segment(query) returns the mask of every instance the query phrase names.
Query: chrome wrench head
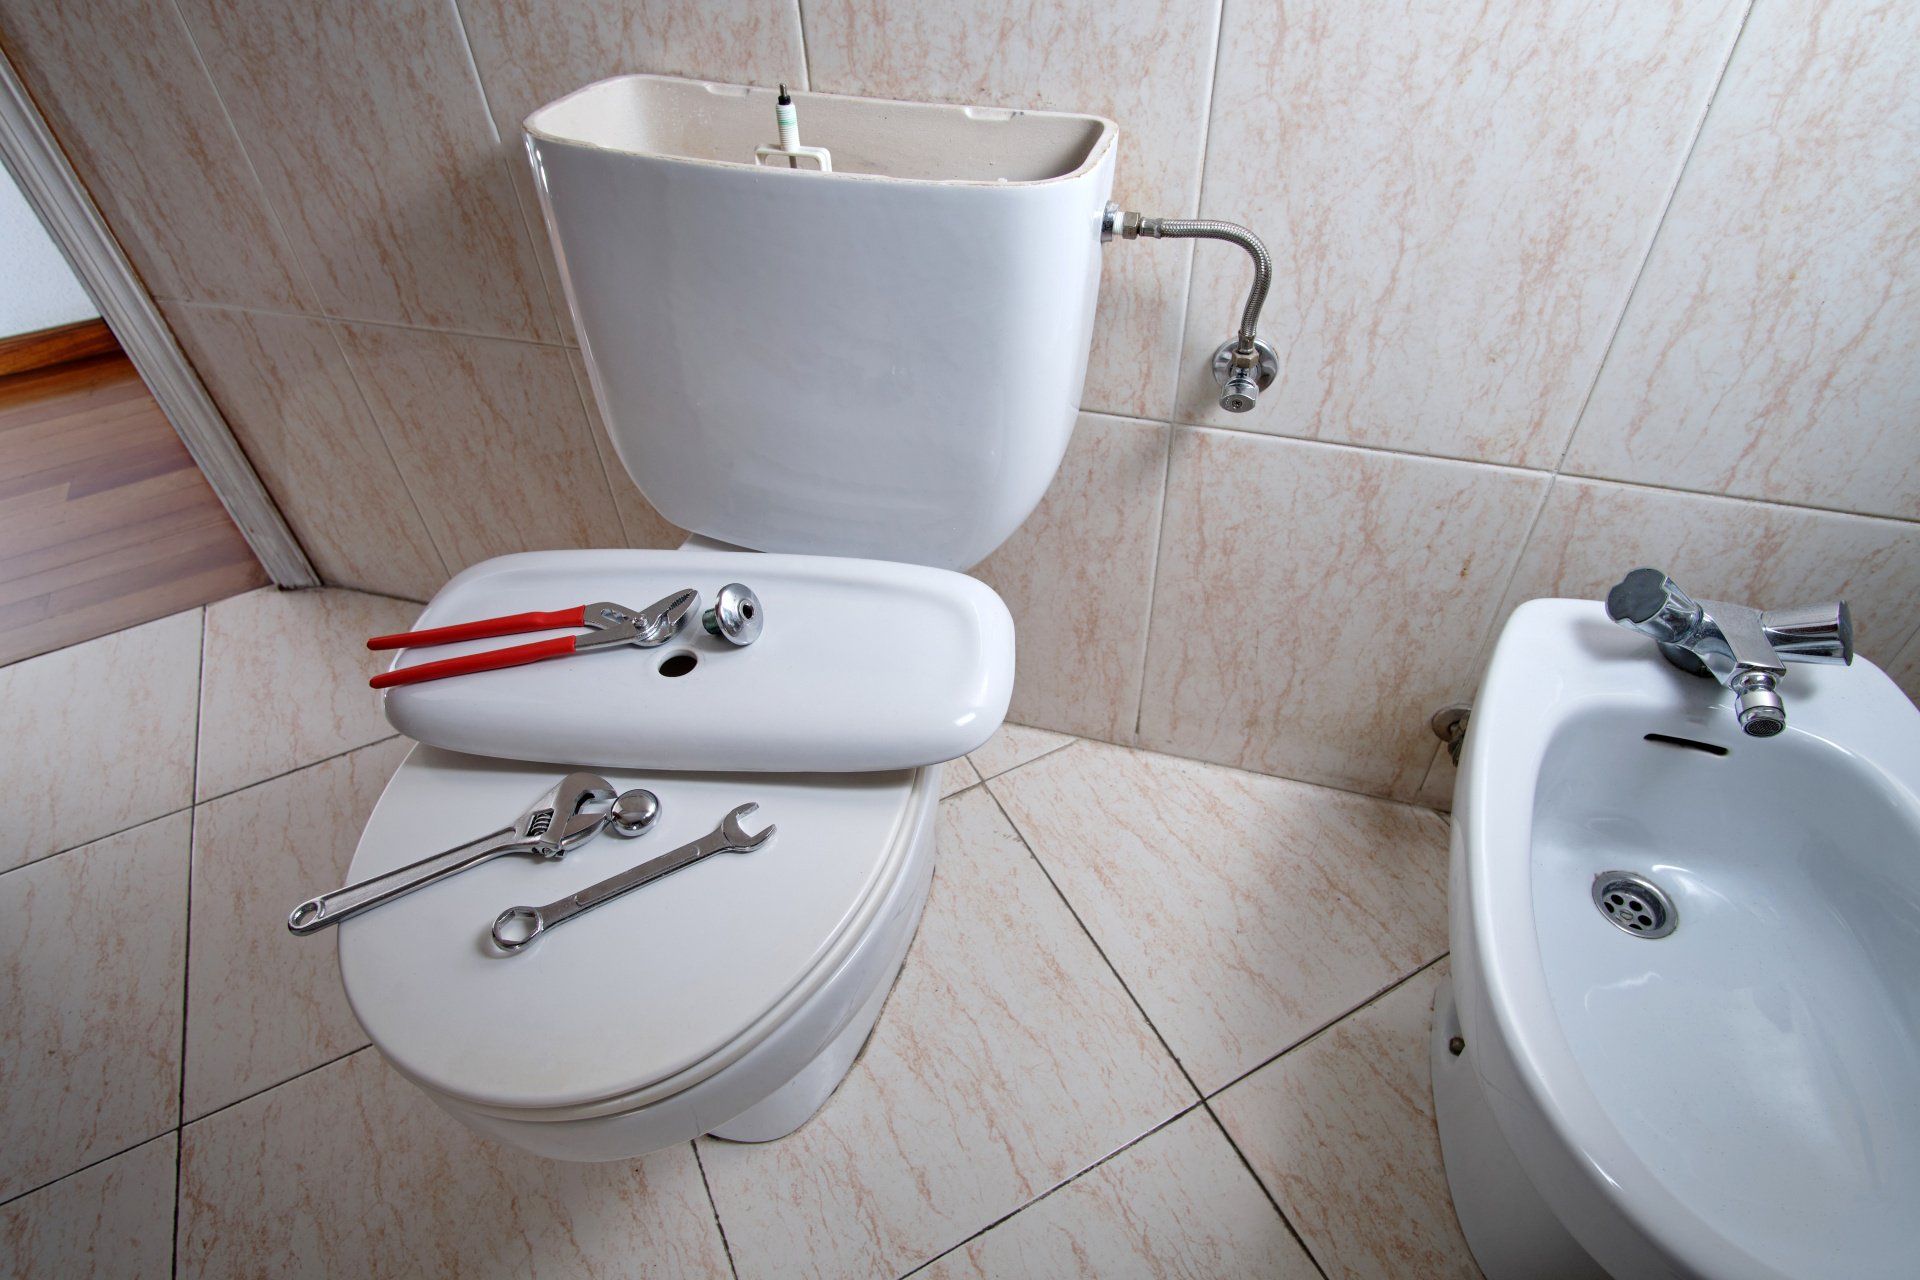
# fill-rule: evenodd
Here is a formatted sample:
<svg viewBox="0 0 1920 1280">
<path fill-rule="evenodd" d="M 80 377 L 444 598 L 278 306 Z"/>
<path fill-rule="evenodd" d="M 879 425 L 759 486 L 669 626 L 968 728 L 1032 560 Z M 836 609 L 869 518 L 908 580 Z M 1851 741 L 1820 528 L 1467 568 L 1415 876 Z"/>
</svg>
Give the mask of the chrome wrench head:
<svg viewBox="0 0 1920 1280">
<path fill-rule="evenodd" d="M 527 905 L 510 907 L 496 917 L 490 933 L 495 946 L 506 954 L 517 954 L 555 926 L 704 859 L 722 853 L 749 853 L 765 845 L 778 832 L 775 824 L 758 833 L 747 832 L 738 820 L 759 808 L 752 802 L 733 808 L 708 834 L 559 900 L 539 907 Z"/>
<path fill-rule="evenodd" d="M 737 807 L 726 815 L 719 826 L 719 830 L 726 842 L 726 851 L 736 853 L 752 852 L 776 834 L 777 827 L 772 825 L 757 834 L 749 834 L 739 823 L 738 819 L 756 811 L 759 807 L 757 803 L 750 802 Z"/>
<path fill-rule="evenodd" d="M 609 819 L 616 796 L 611 783 L 596 774 L 575 771 L 544 791 L 511 826 L 445 851 L 301 903 L 288 915 L 288 929 L 296 935 L 313 933 L 483 861 L 509 853 L 536 853 L 547 859 L 559 858 L 597 834 Z"/>
</svg>

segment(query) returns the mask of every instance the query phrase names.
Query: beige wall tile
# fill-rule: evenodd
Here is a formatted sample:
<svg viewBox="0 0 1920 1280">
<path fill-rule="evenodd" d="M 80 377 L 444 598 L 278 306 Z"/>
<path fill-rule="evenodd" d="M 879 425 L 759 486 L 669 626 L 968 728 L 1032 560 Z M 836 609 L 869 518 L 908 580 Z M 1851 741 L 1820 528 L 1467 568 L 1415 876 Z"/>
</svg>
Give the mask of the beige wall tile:
<svg viewBox="0 0 1920 1280">
<path fill-rule="evenodd" d="M 611 489 L 627 546 L 646 548 L 671 548 L 679 546 L 686 538 L 686 532 L 669 522 L 646 500 L 615 450 L 591 387 L 583 358 L 578 351 L 569 351 L 569 358 L 579 396 L 588 420 L 590 433 Z"/>
<path fill-rule="evenodd" d="M 328 324 L 321 320 L 174 304 L 164 307 L 164 314 L 273 498 L 326 583 L 426 600 L 449 576 L 385 442 L 368 413 Z"/>
<path fill-rule="evenodd" d="M 1920 10 L 1908 5 L 1828 5 L 1786 0 L 1755 6 L 1573 443 L 1568 469 L 1588 474 L 1911 518 L 1920 516 L 1920 235 L 1914 219 L 1914 193 L 1920 182 Z"/>
<path fill-rule="evenodd" d="M 1445 964 L 1429 969 L 1214 1100 L 1220 1119 L 1326 1270 L 1329 1280 L 1391 1280 L 1418 1275 L 1423 1280 L 1479 1280 L 1480 1275 L 1453 1214 L 1433 1118 L 1427 1038 L 1434 991 L 1446 972 Z"/>
<path fill-rule="evenodd" d="M 157 1278 L 172 1275 L 177 1138 L 172 1132 L 0 1207 L 0 1272 L 17 1277 L 116 1277 Z"/>
<path fill-rule="evenodd" d="M 0 1198 L 11 1197 L 157 1135 L 177 1123 L 190 818 L 181 812 L 0 876 L 0 917 L 9 923 L 0 938 L 0 1007 L 8 1011 L 0 1036 Z"/>
<path fill-rule="evenodd" d="M 360 384 L 449 567 L 454 572 L 486 558 L 519 551 L 620 545 L 622 528 L 569 365 L 568 351 L 558 347 L 369 325 L 336 325 Z"/>
<path fill-rule="evenodd" d="M 728 1277 L 727 1261 L 691 1146 L 683 1144 L 630 1163 L 576 1164 L 537 1158 L 479 1139 L 384 1065 L 373 1051 L 360 1052 L 191 1125 L 183 1133 L 179 1258 L 181 1274 L 199 1276 L 515 1277 L 537 1274 L 614 1280 Z"/>
<path fill-rule="evenodd" d="M 344 884 L 363 824 L 412 743 L 396 737 L 208 802 L 197 809 L 194 838 L 184 1110 L 190 1120 L 367 1044 L 367 1038 L 347 1005 L 338 966 L 334 934 L 295 938 L 284 925 L 294 905 Z"/>
<path fill-rule="evenodd" d="M 982 778 L 990 778 L 1022 765 L 1067 745 L 1076 740 L 1067 735 L 1005 722 L 988 741 L 968 756 Z"/>
<path fill-rule="evenodd" d="M 1272 8 L 1254 0 L 1227 0 L 1227 27 L 1236 34 L 1214 98 L 1205 199 L 1209 214 L 1250 223 L 1276 253 L 1276 274 L 1262 329 L 1282 354 L 1282 378 L 1246 416 L 1220 412 L 1207 360 L 1231 330 L 1250 277 L 1245 255 L 1218 245 L 1198 250 L 1181 369 L 1180 419 L 1520 465 L 1552 466 L 1563 448 L 1738 25 L 1742 0 L 1599 7 L 1563 0 L 1528 7 L 1308 1 Z"/>
<path fill-rule="evenodd" d="M 1412 797 L 1425 772 L 1434 742 L 1426 723 L 1433 709 L 1470 691 L 1472 657 L 1495 616 L 1495 605 L 1548 481 L 1542 474 L 1183 427 L 1176 430 L 1141 717 L 1141 746 L 1402 799 Z"/>
<path fill-rule="evenodd" d="M 742 1280 L 773 1276 L 897 1275 L 954 1245 L 1192 1103 L 1192 1092 L 987 794 L 976 788 L 942 804 L 939 862 L 925 917 L 881 1020 L 851 1074 L 819 1114 L 791 1136 L 767 1145 L 700 1141 L 706 1171 Z"/>
<path fill-rule="evenodd" d="M 303 296 L 299 272 L 171 0 L 5 0 L 0 5 L 0 42 L 149 291 L 158 296 L 277 307 L 298 306 Z"/>
<path fill-rule="evenodd" d="M 1447 830 L 1431 811 L 1309 785 L 1093 743 L 1080 743 L 988 783 L 993 793 L 1202 1091 L 1215 1091 L 1445 951 Z"/>
<path fill-rule="evenodd" d="M 1194 213 L 1218 23 L 1218 5 L 1170 0 L 1130 0 L 1102 5 L 1076 0 L 1040 7 L 1009 0 L 942 6 L 903 0 L 811 0 L 802 7 L 812 87 L 825 92 L 1095 113 L 1117 120 L 1121 133 L 1113 199 L 1149 214 L 1183 218 Z M 1153 418 L 1168 417 L 1190 253 L 1184 242 L 1114 243 L 1105 257 L 1097 325 L 1083 403 L 1089 409 Z"/>
<path fill-rule="evenodd" d="M 187 806 L 192 800 L 196 702 L 200 672 L 202 614 L 196 609 L 0 668 L 0 707 L 4 707 L 10 749 L 0 753 L 0 794 L 31 798 L 35 821 L 16 822 L 0 854 L 0 871 L 90 841 Z"/>
<path fill-rule="evenodd" d="M 1458 769 L 1443 744 L 1437 747 L 1426 776 L 1412 802 L 1446 813 L 1450 813 Z"/>
<path fill-rule="evenodd" d="M 381 709 L 381 697 L 366 682 L 387 665 L 391 655 L 367 651 L 366 639 L 407 629 L 420 612 L 413 603 L 337 590 L 286 592 L 268 588 L 211 605 L 207 612 L 204 675 L 201 697 L 197 799 L 205 800 L 392 735 Z"/>
<path fill-rule="evenodd" d="M 1009 715 L 1020 722 L 1117 741 L 1132 741 L 1165 474 L 1168 429 L 1161 425 L 1082 414 L 1053 485 L 1026 523 L 972 573 L 998 591 L 1015 617 L 1018 673 Z"/>
<path fill-rule="evenodd" d="M 559 332 L 507 168 L 502 160 L 456 12 L 450 3 L 421 0 L 260 7 L 240 0 L 178 0 L 222 100 L 300 256 L 321 306 L 335 316 L 429 325 L 530 338 L 555 338 Z"/>
<path fill-rule="evenodd" d="M 1210 1117 L 1198 1108 L 934 1264 L 925 1274 L 938 1280 L 1005 1280 L 1009 1277 L 1224 1277 L 1265 1277 L 1269 1280 L 1319 1280 L 1320 1272 L 1307 1257 Z"/>
<path fill-rule="evenodd" d="M 1812 510 L 1562 477 L 1557 479 L 1501 606 L 1501 620 L 1523 601 L 1544 596 L 1598 599 L 1630 569 L 1647 564 L 1669 572 L 1691 595 L 1775 607 L 1845 598 L 1852 607 L 1858 651 L 1866 657 L 1891 661 L 1920 616 L 1920 525 Z M 1908 693 L 1920 692 L 1920 684 L 1908 683 Z"/>
<path fill-rule="evenodd" d="M 1915 703 L 1920 703 L 1920 632 L 1916 632 L 1913 638 L 1900 650 L 1891 655 L 1886 662 L 1880 664 Z"/>
<path fill-rule="evenodd" d="M 677 0 L 570 0 L 566 4 L 532 3 L 527 0 L 458 0 L 505 158 L 515 179 L 560 323 L 569 335 L 573 328 L 522 144 L 522 122 L 533 110 L 571 91 L 616 74 L 651 73 L 764 85 L 784 81 L 801 88 L 807 83 L 796 0 L 729 0 L 691 5 Z"/>
</svg>

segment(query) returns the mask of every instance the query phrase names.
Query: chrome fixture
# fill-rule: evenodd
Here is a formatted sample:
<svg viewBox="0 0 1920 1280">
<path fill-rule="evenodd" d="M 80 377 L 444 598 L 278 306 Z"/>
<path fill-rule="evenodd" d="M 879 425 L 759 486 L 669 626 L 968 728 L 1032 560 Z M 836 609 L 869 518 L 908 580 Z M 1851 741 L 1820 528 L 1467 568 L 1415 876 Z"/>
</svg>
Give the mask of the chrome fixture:
<svg viewBox="0 0 1920 1280">
<path fill-rule="evenodd" d="M 1635 872 L 1614 870 L 1600 872 L 1593 880 L 1591 892 L 1592 901 L 1611 924 L 1636 937 L 1651 939 L 1666 937 L 1678 927 L 1678 912 L 1670 897 L 1652 880 Z"/>
<path fill-rule="evenodd" d="M 1787 661 L 1847 666 L 1854 658 L 1851 615 L 1844 601 L 1768 611 L 1722 602 L 1693 600 L 1659 569 L 1638 568 L 1610 590 L 1605 601 L 1608 614 L 1615 622 L 1653 638 L 1664 656 L 1684 671 L 1717 679 L 1736 694 L 1735 711 L 1739 726 L 1748 736 L 1769 737 L 1784 731 L 1787 719 L 1778 686 L 1785 676 Z"/>
<path fill-rule="evenodd" d="M 1471 704 L 1451 704 L 1438 709 L 1430 718 L 1429 727 L 1445 746 L 1453 763 L 1458 766 L 1471 714 Z"/>
<path fill-rule="evenodd" d="M 703 628 L 710 634 L 720 637 L 737 646 L 751 645 L 760 635 L 764 625 L 764 611 L 757 595 L 742 583 L 729 583 L 720 589 L 714 606 L 705 610 L 702 615 Z"/>
<path fill-rule="evenodd" d="M 1253 409 L 1259 394 L 1275 381 L 1279 367 L 1277 350 L 1256 335 L 1257 321 L 1270 287 L 1272 271 L 1270 254 L 1257 234 L 1238 224 L 1213 220 L 1177 220 L 1145 216 L 1110 202 L 1106 206 L 1101 235 L 1103 242 L 1110 241 L 1116 233 L 1123 238 L 1199 238 L 1219 240 L 1242 246 L 1254 260 L 1254 280 L 1242 313 L 1238 334 L 1220 345 L 1211 360 L 1215 381 L 1222 387 L 1219 404 L 1229 412 L 1243 413 Z"/>
</svg>

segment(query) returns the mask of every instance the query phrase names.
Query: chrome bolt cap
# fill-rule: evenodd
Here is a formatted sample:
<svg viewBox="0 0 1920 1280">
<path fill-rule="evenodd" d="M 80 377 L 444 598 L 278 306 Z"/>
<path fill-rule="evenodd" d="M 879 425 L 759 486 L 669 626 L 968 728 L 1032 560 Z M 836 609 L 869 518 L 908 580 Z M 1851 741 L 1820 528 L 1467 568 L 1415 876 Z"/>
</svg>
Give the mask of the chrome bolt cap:
<svg viewBox="0 0 1920 1280">
<path fill-rule="evenodd" d="M 763 629 L 764 611 L 757 595 L 748 587 L 739 583 L 730 583 L 720 589 L 715 605 L 704 612 L 702 620 L 706 631 L 738 646 L 746 646 L 758 639 Z"/>
</svg>

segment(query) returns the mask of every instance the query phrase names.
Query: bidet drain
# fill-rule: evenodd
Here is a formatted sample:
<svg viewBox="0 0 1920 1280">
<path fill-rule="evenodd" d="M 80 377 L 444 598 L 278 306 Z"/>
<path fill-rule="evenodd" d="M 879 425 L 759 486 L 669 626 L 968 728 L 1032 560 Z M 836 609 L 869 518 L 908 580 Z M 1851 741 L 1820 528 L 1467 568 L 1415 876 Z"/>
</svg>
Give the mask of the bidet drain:
<svg viewBox="0 0 1920 1280">
<path fill-rule="evenodd" d="M 1593 881 L 1592 899 L 1604 916 L 1618 928 L 1636 937 L 1652 939 L 1668 936 L 1677 926 L 1677 910 L 1666 893 L 1649 879 L 1634 872 L 1614 870 L 1600 873 Z"/>
</svg>

